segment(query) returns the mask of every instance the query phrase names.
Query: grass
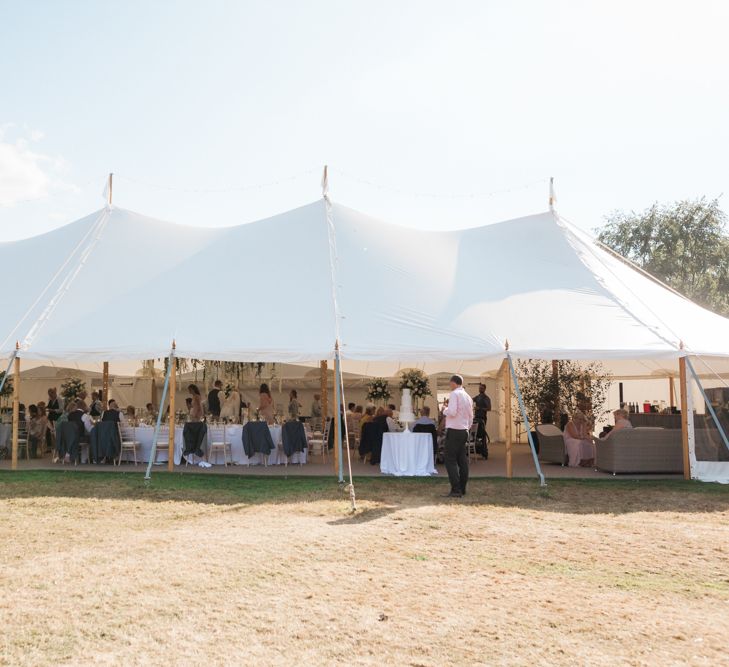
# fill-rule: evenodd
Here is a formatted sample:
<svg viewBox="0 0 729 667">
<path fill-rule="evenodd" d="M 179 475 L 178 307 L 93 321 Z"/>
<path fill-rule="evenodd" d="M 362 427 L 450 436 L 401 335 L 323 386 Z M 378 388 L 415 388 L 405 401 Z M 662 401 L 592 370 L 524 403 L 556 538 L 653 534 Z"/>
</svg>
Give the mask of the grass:
<svg viewBox="0 0 729 667">
<path fill-rule="evenodd" d="M 0 587 L 1 663 L 34 665 L 133 664 L 378 664 L 437 665 L 491 664 L 618 665 L 726 664 L 726 639 L 729 629 L 729 487 L 670 480 L 562 480 L 540 489 L 533 480 L 473 479 L 467 498 L 457 501 L 443 499 L 444 480 L 372 478 L 355 479 L 359 510 L 351 514 L 348 496 L 330 477 L 266 477 L 157 473 L 149 484 L 137 473 L 58 471 L 0 472 Z"/>
</svg>

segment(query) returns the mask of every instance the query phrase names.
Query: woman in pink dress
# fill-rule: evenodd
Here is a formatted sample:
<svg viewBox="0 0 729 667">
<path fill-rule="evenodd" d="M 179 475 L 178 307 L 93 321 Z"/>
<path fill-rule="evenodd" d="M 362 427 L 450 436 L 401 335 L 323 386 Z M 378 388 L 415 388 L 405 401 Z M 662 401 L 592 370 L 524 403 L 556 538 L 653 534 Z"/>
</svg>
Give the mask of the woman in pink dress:
<svg viewBox="0 0 729 667">
<path fill-rule="evenodd" d="M 592 435 L 589 433 L 588 420 L 582 411 L 576 410 L 565 428 L 563 435 L 566 450 L 568 458 L 568 465 L 571 467 L 591 467 L 594 463 L 595 453 Z"/>
</svg>

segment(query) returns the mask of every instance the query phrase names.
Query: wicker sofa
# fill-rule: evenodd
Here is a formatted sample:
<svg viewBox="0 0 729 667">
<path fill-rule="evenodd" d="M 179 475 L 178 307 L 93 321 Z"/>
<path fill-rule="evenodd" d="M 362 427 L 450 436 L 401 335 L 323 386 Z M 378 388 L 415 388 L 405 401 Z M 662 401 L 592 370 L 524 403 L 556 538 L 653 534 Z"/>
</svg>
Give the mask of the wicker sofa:
<svg viewBox="0 0 729 667">
<path fill-rule="evenodd" d="M 619 431 L 597 444 L 596 465 L 597 469 L 615 474 L 620 473 L 683 473 L 682 432 L 678 429 L 646 428 L 633 428 Z"/>
</svg>

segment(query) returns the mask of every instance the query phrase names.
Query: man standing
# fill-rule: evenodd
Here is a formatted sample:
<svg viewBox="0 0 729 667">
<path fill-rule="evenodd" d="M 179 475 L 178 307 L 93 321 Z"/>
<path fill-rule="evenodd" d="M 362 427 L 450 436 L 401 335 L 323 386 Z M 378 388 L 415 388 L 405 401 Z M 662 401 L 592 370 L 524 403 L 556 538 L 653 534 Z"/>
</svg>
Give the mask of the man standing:
<svg viewBox="0 0 729 667">
<path fill-rule="evenodd" d="M 481 452 L 485 459 L 488 459 L 488 448 L 486 440 L 486 428 L 488 412 L 492 409 L 490 397 L 486 393 L 486 385 L 482 383 L 479 386 L 479 394 L 473 398 L 475 409 L 475 419 L 478 425 L 476 437 L 482 444 Z"/>
<path fill-rule="evenodd" d="M 314 394 L 313 400 L 311 408 L 311 417 L 312 429 L 317 430 L 321 430 L 323 425 L 322 418 L 323 416 L 322 411 L 321 394 Z"/>
<path fill-rule="evenodd" d="M 451 393 L 446 407 L 443 412 L 446 418 L 445 463 L 451 487 L 450 492 L 445 496 L 453 498 L 459 498 L 465 495 L 469 472 L 466 445 L 469 429 L 473 420 L 473 401 L 463 388 L 463 378 L 458 375 L 453 375 L 450 380 Z"/>
<path fill-rule="evenodd" d="M 220 416 L 221 410 L 220 392 L 222 391 L 222 380 L 216 380 L 213 387 L 208 395 L 208 413 L 217 420 Z"/>
</svg>

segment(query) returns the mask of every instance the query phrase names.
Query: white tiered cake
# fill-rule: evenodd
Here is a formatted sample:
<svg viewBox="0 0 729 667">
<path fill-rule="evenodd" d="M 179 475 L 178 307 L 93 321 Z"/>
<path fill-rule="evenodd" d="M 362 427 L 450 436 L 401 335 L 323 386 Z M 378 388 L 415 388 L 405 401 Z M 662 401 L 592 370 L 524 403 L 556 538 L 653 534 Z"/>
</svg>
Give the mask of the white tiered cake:
<svg viewBox="0 0 729 667">
<path fill-rule="evenodd" d="M 412 400 L 410 390 L 411 389 L 405 388 L 402 391 L 402 397 L 399 415 L 399 421 L 407 425 L 407 424 L 415 421 L 415 415 L 412 408 Z"/>
</svg>

